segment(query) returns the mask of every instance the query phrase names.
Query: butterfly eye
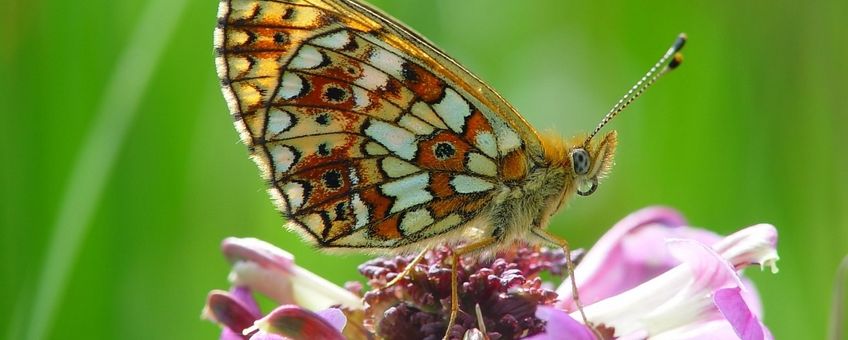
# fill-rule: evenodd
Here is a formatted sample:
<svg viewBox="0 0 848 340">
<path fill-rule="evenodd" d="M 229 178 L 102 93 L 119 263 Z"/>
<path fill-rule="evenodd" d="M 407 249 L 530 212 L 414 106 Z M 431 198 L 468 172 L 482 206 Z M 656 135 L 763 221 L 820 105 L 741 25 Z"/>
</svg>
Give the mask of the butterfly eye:
<svg viewBox="0 0 848 340">
<path fill-rule="evenodd" d="M 590 160 L 588 152 L 581 148 L 578 148 L 573 151 L 571 155 L 572 159 L 573 169 L 577 175 L 583 175 L 587 174 L 590 168 Z"/>
<path fill-rule="evenodd" d="M 593 177 L 588 181 L 583 181 L 580 185 L 577 190 L 577 194 L 581 195 L 582 196 L 588 196 L 595 192 L 598 186 L 598 183 L 597 178 Z"/>
</svg>

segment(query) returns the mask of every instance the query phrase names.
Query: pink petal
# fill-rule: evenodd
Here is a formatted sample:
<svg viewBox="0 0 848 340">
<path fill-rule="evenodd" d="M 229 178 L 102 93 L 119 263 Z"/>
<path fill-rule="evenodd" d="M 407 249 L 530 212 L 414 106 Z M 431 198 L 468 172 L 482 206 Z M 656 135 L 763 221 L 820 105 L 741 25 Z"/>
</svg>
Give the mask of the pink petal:
<svg viewBox="0 0 848 340">
<path fill-rule="evenodd" d="M 248 339 L 251 340 L 286 340 L 288 339 L 280 335 L 268 333 L 263 331 L 260 331 L 255 333 Z"/>
<path fill-rule="evenodd" d="M 340 332 L 343 331 L 347 321 L 347 319 L 341 309 L 335 308 L 329 308 L 316 312 L 319 316 L 329 323 Z"/>
<path fill-rule="evenodd" d="M 233 263 L 241 261 L 256 263 L 265 268 L 276 268 L 285 271 L 291 271 L 294 264 L 294 256 L 264 241 L 253 238 L 242 238 L 228 237 L 222 243 L 222 250 L 225 256 Z"/>
<path fill-rule="evenodd" d="M 675 267 L 659 276 L 644 283 L 635 288 L 585 307 L 584 311 L 591 322 L 607 325 L 615 330 L 617 336 L 630 336 L 635 335 L 652 337 L 661 335 L 674 339 L 673 334 L 689 334 L 693 329 L 722 317 L 711 301 L 711 294 L 718 289 L 740 286 L 741 282 L 732 266 L 708 246 L 694 240 L 670 240 L 667 245 L 671 253 L 683 263 Z"/>
<path fill-rule="evenodd" d="M 556 339 L 569 340 L 594 340 L 595 338 L 591 331 L 581 323 L 575 320 L 565 311 L 557 308 L 546 306 L 538 306 L 536 312 L 536 317 L 542 320 L 546 321 L 546 328 L 545 332 L 524 339 L 541 340 L 552 340 Z"/>
<path fill-rule="evenodd" d="M 221 336 L 220 334 L 219 340 L 244 340 L 245 338 L 246 337 L 239 332 L 237 332 L 225 327 L 222 331 Z"/>
<path fill-rule="evenodd" d="M 683 263 L 687 264 L 694 273 L 696 286 L 721 288 L 731 286 L 729 285 L 741 286 L 742 282 L 733 267 L 727 261 L 708 246 L 699 242 L 687 239 L 673 239 L 667 241 L 670 252 Z"/>
<path fill-rule="evenodd" d="M 762 303 L 755 285 L 751 280 L 745 277 L 742 277 L 743 286 L 740 293 L 751 311 L 754 315 L 758 317 L 762 317 L 763 311 Z"/>
<path fill-rule="evenodd" d="M 255 329 L 269 333 L 277 334 L 295 340 L 313 340 L 317 339 L 338 340 L 343 340 L 344 338 L 341 332 L 332 324 L 317 314 L 295 305 L 285 305 L 277 308 L 262 319 L 258 320 L 254 323 L 254 327 L 244 331 L 249 332 Z"/>
<path fill-rule="evenodd" d="M 668 251 L 664 241 L 669 238 L 685 238 L 698 240 L 709 245 L 720 239 L 718 235 L 707 231 L 682 226 L 686 223 L 682 216 L 673 209 L 660 207 L 649 207 L 630 214 L 610 229 L 589 251 L 576 269 L 575 275 L 582 302 L 586 305 L 628 290 L 665 272 L 679 263 Z M 558 306 L 570 311 L 575 309 L 571 296 L 571 284 L 568 278 L 556 292 L 562 297 Z"/>
<path fill-rule="evenodd" d="M 773 273 L 778 273 L 776 262 L 779 258 L 776 251 L 777 241 L 777 231 L 775 227 L 769 224 L 759 224 L 744 229 L 734 233 L 713 244 L 713 248 L 732 263 L 738 269 L 742 269 L 752 264 L 759 264 L 762 269 L 768 265 Z"/>
<path fill-rule="evenodd" d="M 243 286 L 234 286 L 230 291 L 231 296 L 235 298 L 239 302 L 254 316 L 254 320 L 262 316 L 260 309 L 257 302 L 253 297 L 251 290 L 247 287 Z"/>
<path fill-rule="evenodd" d="M 772 339 L 770 332 L 750 309 L 743 298 L 740 287 L 734 287 L 719 290 L 714 293 L 714 302 L 720 311 L 731 325 L 736 334 L 743 340 L 757 340 Z"/>
<path fill-rule="evenodd" d="M 353 308 L 362 308 L 362 303 L 359 297 L 323 278 L 305 269 L 294 264 L 294 259 L 292 255 L 266 242 L 251 238 L 231 238 L 224 239 L 222 245 L 223 251 L 226 256 L 233 264 L 230 280 L 235 286 L 247 286 L 253 291 L 269 297 L 279 304 L 297 304 L 312 310 L 324 309 L 330 306 L 337 305 Z"/>
<path fill-rule="evenodd" d="M 233 332 L 223 332 L 221 338 L 224 339 L 243 339 L 241 336 L 234 337 L 235 333 L 252 326 L 258 315 L 253 314 L 251 310 L 240 301 L 229 293 L 221 291 L 213 291 L 208 295 L 206 308 L 204 310 L 204 316 L 222 325 Z"/>
</svg>

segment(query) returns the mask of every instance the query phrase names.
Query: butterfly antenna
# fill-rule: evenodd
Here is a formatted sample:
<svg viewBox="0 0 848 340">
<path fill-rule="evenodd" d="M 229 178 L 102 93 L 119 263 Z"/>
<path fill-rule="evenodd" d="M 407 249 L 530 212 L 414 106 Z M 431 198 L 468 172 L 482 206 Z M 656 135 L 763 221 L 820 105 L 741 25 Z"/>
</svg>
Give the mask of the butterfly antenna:
<svg viewBox="0 0 848 340">
<path fill-rule="evenodd" d="M 683 62 L 683 56 L 680 52 L 688 37 L 683 33 L 681 33 L 670 48 L 648 72 L 634 85 L 630 89 L 613 107 L 604 117 L 600 123 L 588 137 L 585 142 L 587 145 L 593 137 L 610 121 L 640 96 L 644 91 L 658 80 L 662 76 L 668 72 L 678 67 Z"/>
</svg>

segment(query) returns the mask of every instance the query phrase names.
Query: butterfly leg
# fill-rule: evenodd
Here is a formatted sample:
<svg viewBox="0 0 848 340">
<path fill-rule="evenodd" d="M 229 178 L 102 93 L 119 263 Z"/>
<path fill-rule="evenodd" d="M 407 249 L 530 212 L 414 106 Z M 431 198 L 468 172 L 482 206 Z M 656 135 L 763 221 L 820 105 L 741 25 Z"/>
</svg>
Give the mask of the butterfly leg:
<svg viewBox="0 0 848 340">
<path fill-rule="evenodd" d="M 567 241 L 549 233 L 547 231 L 540 228 L 533 228 L 532 230 L 533 234 L 542 239 L 563 249 L 565 253 L 567 262 L 566 265 L 572 288 L 572 296 L 576 306 L 581 316 L 583 323 L 590 328 L 598 339 L 603 339 L 588 320 L 585 314 L 579 295 L 574 274 L 574 264 L 572 260 L 570 247 Z"/>
<path fill-rule="evenodd" d="M 443 339 L 447 340 L 451 329 L 455 323 L 459 311 L 458 282 L 458 268 L 461 255 L 462 256 L 485 248 L 495 243 L 497 239 L 493 237 L 489 237 L 484 239 L 468 244 L 462 246 L 454 250 L 451 257 L 452 261 L 451 268 L 451 304 L 450 315 L 448 325 Z"/>
<path fill-rule="evenodd" d="M 388 288 L 393 286 L 398 283 L 402 279 L 407 276 L 411 274 L 412 271 L 418 263 L 422 261 L 425 255 L 430 249 L 430 247 L 425 247 L 412 261 L 407 264 L 403 271 L 385 285 L 384 288 Z"/>
</svg>

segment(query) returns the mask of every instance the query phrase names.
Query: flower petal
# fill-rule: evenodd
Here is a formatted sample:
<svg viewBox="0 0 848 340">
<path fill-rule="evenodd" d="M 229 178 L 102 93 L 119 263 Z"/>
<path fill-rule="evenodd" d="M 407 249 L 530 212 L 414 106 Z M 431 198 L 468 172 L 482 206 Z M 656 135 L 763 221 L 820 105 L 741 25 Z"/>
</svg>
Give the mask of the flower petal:
<svg viewBox="0 0 848 340">
<path fill-rule="evenodd" d="M 204 309 L 204 317 L 223 325 L 231 331 L 238 332 L 251 326 L 258 316 L 234 296 L 227 292 L 221 291 L 213 291 L 208 294 L 206 307 Z M 234 334 L 225 331 L 222 335 L 221 339 L 241 339 L 241 336 L 233 337 Z"/>
<path fill-rule="evenodd" d="M 343 311 L 337 308 L 330 308 L 322 310 L 315 313 L 332 325 L 334 328 L 341 332 L 344 328 L 346 324 L 347 319 Z"/>
<path fill-rule="evenodd" d="M 263 267 L 269 268 L 272 267 L 284 271 L 289 271 L 294 265 L 294 256 L 267 242 L 254 238 L 242 238 L 228 237 L 222 243 L 222 251 L 227 258 L 233 263 L 244 261 L 256 263 Z"/>
<path fill-rule="evenodd" d="M 572 340 L 594 340 L 595 338 L 591 331 L 583 324 L 575 320 L 565 311 L 557 308 L 546 306 L 539 306 L 536 311 L 536 317 L 546 322 L 546 327 L 545 332 L 525 338 L 535 340 L 551 340 L 555 339 Z"/>
<path fill-rule="evenodd" d="M 249 339 L 250 340 L 288 340 L 287 338 L 277 334 L 268 333 L 263 331 L 258 331 L 253 334 Z"/>
<path fill-rule="evenodd" d="M 717 320 L 693 324 L 676 329 L 672 332 L 668 332 L 651 337 L 651 340 L 703 340 L 726 339 L 736 339 L 737 335 L 727 321 L 722 319 Z M 633 339 L 645 339 L 647 335 Z"/>
<path fill-rule="evenodd" d="M 254 262 L 244 261 L 239 261 L 234 263 L 229 278 L 234 286 L 245 286 L 270 298 L 280 304 L 291 304 L 295 303 L 292 282 L 292 273 L 289 271 L 284 271 L 274 268 L 264 267 Z"/>
<path fill-rule="evenodd" d="M 777 241 L 777 231 L 775 227 L 769 224 L 759 224 L 744 229 L 728 236 L 713 245 L 713 248 L 732 263 L 737 269 L 741 269 L 751 264 L 759 264 L 762 270 L 766 265 L 771 268 L 772 273 L 777 273 L 778 269 L 775 262 L 780 259 L 776 252 Z"/>
<path fill-rule="evenodd" d="M 751 311 L 754 315 L 758 317 L 762 317 L 763 311 L 762 303 L 760 299 L 759 294 L 753 282 L 749 279 L 743 276 L 741 279 L 743 283 L 742 289 L 740 293 Z"/>
<path fill-rule="evenodd" d="M 299 266 L 294 266 L 294 274 L 291 278 L 294 292 L 294 299 L 297 304 L 305 307 L 311 310 L 319 310 L 338 305 L 354 309 L 364 309 L 361 298 L 346 289 L 335 284 Z"/>
<path fill-rule="evenodd" d="M 239 302 L 254 316 L 254 320 L 262 316 L 262 314 L 258 305 L 252 294 L 251 290 L 247 287 L 241 286 L 234 286 L 230 291 L 231 296 L 235 298 Z"/>
<path fill-rule="evenodd" d="M 638 333 L 648 336 L 657 336 L 683 330 L 689 327 L 721 318 L 710 297 L 713 291 L 723 288 L 740 286 L 741 282 L 731 265 L 706 245 L 692 240 L 674 240 L 667 242 L 670 252 L 683 263 L 661 275 L 621 294 L 603 300 L 584 308 L 587 318 L 597 324 L 603 324 L 613 328 L 616 336 L 625 336 Z"/>
<path fill-rule="evenodd" d="M 574 272 L 581 299 L 584 305 L 621 293 L 649 280 L 679 264 L 679 261 L 670 254 L 665 245 L 665 240 L 669 238 L 682 238 L 698 240 L 706 244 L 711 244 L 721 239 L 718 235 L 704 230 L 686 227 L 684 218 L 673 209 L 661 207 L 649 207 L 630 214 L 615 225 L 587 252 Z M 570 278 L 566 278 L 557 291 L 562 299 L 558 306 L 572 312 L 576 307 L 571 298 L 572 297 Z"/>
<path fill-rule="evenodd" d="M 335 305 L 340 305 L 351 308 L 362 308 L 361 300 L 354 294 L 305 269 L 294 264 L 294 256 L 266 242 L 251 238 L 231 238 L 224 239 L 222 246 L 224 254 L 233 264 L 230 280 L 237 286 L 246 286 L 269 297 L 280 304 L 295 304 L 303 306 L 311 310 L 320 310 Z"/>
<path fill-rule="evenodd" d="M 312 340 L 316 339 L 339 340 L 343 340 L 344 338 L 339 330 L 332 324 L 317 314 L 295 305 L 285 305 L 277 308 L 266 316 L 261 319 L 256 321 L 252 327 L 245 329 L 244 333 L 247 334 L 256 330 L 280 335 L 295 340 Z"/>
<path fill-rule="evenodd" d="M 732 326 L 737 335 L 744 340 L 760 340 L 772 338 L 770 333 L 748 306 L 743 298 L 740 287 L 727 288 L 716 291 L 713 299 L 715 304 L 727 320 Z"/>
<path fill-rule="evenodd" d="M 219 340 L 244 340 L 245 336 L 240 333 L 230 329 L 230 328 L 225 327 L 222 331 L 221 336 L 220 334 Z"/>
</svg>

